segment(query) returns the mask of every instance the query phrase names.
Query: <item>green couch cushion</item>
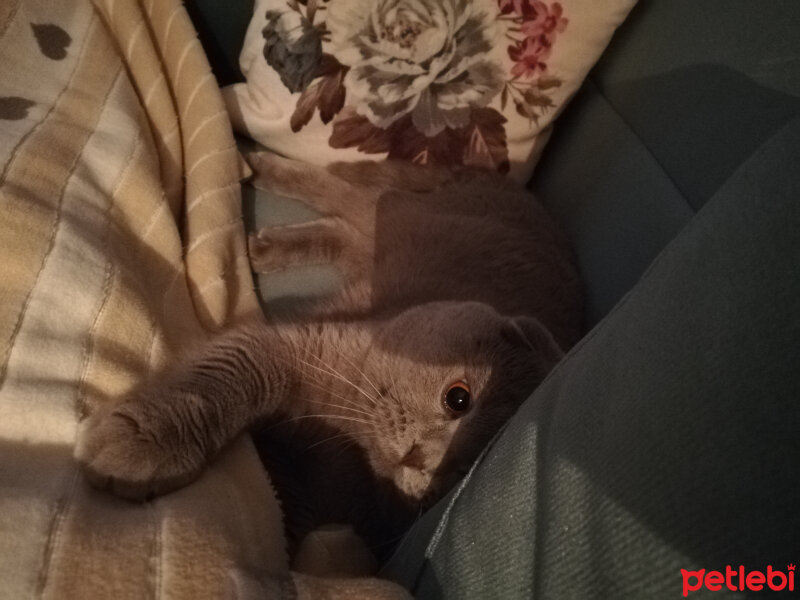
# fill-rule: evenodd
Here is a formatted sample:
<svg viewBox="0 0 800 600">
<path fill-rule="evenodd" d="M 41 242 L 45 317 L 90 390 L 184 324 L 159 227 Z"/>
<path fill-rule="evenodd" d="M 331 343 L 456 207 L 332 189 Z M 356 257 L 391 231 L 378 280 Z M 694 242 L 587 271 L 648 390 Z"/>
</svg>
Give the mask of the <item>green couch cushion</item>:
<svg viewBox="0 0 800 600">
<path fill-rule="evenodd" d="M 699 209 L 748 157 L 797 114 L 800 107 L 800 56 L 798 52 L 798 28 L 800 24 L 800 5 L 793 0 L 762 3 L 742 0 L 678 0 L 651 2 L 642 3 L 594 71 L 592 79 L 617 113 L 625 120 L 694 208 Z"/>
<path fill-rule="evenodd" d="M 800 3 L 790 0 L 757 3 L 744 0 L 641 0 L 619 31 L 577 98 L 560 119 L 533 181 L 533 189 L 564 222 L 577 249 L 587 289 L 587 319 L 590 326 L 599 321 L 630 288 L 659 251 L 748 158 L 800 112 Z"/>
<path fill-rule="evenodd" d="M 694 211 L 659 164 L 647 150 L 638 137 L 611 107 L 592 82 L 587 82 L 556 131 L 534 177 L 533 188 L 537 195 L 563 223 L 576 251 L 585 288 L 587 329 L 597 323 L 635 282 L 660 251 L 694 215 Z"/>
<path fill-rule="evenodd" d="M 527 402 L 457 490 L 415 526 L 385 572 L 412 587 L 416 598 L 678 598 L 682 591 L 680 569 L 723 569 L 728 565 L 764 570 L 767 564 L 784 571 L 788 562 L 797 562 L 800 495 L 796 470 L 800 453 L 800 352 L 800 276 L 800 171 L 793 168 L 800 151 L 800 117 L 777 132 L 735 172 L 693 220 L 664 251 L 628 296 L 569 354 Z"/>
</svg>

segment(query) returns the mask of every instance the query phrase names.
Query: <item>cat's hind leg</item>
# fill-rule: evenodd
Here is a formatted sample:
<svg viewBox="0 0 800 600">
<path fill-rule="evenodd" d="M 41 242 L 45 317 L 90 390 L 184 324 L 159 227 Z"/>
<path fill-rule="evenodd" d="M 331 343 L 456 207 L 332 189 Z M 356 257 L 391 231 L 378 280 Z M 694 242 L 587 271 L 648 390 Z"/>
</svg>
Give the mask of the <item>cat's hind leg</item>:
<svg viewBox="0 0 800 600">
<path fill-rule="evenodd" d="M 366 218 L 374 220 L 374 206 L 376 199 L 370 190 L 352 184 L 336 176 L 324 167 L 285 158 L 270 152 L 254 152 L 244 156 L 255 173 L 251 183 L 258 189 L 304 202 L 322 214 L 343 216 L 354 222 L 362 221 Z"/>
<path fill-rule="evenodd" d="M 352 234 L 348 225 L 339 217 L 323 217 L 312 221 L 291 225 L 262 228 L 258 233 L 249 235 L 248 246 L 252 270 L 263 273 L 282 270 L 297 265 L 325 264 L 337 261 Z"/>
<path fill-rule="evenodd" d="M 287 226 L 262 228 L 258 233 L 249 235 L 248 245 L 252 271 L 266 273 L 283 270 L 295 266 L 332 264 L 338 267 L 347 281 L 353 281 L 364 276 L 368 267 L 364 246 L 368 243 L 368 238 L 342 218 L 328 216 L 313 221 Z"/>
</svg>

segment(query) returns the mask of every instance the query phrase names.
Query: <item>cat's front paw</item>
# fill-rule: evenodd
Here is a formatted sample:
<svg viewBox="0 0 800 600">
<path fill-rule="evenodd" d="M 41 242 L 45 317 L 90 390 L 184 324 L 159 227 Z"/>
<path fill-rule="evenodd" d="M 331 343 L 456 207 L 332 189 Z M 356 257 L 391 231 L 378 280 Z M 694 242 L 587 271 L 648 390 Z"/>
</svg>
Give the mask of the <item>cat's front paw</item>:
<svg viewBox="0 0 800 600">
<path fill-rule="evenodd" d="M 101 407 L 83 422 L 76 447 L 75 456 L 91 484 L 95 487 L 108 490 L 121 497 L 137 500 L 163 494 L 183 486 L 197 478 L 206 462 L 202 449 L 189 444 L 181 443 L 177 426 L 167 420 L 145 399 L 134 398 L 117 404 Z"/>
</svg>

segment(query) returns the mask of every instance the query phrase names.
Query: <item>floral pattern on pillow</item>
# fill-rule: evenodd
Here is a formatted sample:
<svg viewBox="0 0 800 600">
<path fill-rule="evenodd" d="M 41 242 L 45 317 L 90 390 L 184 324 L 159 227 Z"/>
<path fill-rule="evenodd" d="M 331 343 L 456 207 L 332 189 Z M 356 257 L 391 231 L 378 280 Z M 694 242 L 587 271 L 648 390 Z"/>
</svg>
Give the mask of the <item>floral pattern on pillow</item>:
<svg viewBox="0 0 800 600">
<path fill-rule="evenodd" d="M 332 148 L 355 148 L 366 154 L 386 153 L 388 158 L 402 159 L 421 164 L 461 165 L 503 172 L 509 170 L 504 111 L 513 110 L 533 124 L 555 104 L 548 94 L 563 83 L 546 69 L 555 42 L 569 24 L 560 4 L 533 0 L 290 0 L 283 10 L 269 10 L 266 15 L 264 57 L 290 92 L 300 92 L 289 124 L 295 133 L 308 124 L 317 111 L 323 124 L 333 123 L 328 143 Z M 507 43 L 507 61 L 498 58 L 497 43 Z"/>
</svg>

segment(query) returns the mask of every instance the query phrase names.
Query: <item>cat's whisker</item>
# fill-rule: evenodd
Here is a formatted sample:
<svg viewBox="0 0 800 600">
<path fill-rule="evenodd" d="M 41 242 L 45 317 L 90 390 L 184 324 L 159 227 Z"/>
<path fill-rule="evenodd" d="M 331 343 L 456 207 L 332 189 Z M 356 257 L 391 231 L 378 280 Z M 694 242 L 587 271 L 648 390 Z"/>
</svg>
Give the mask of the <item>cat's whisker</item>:
<svg viewBox="0 0 800 600">
<path fill-rule="evenodd" d="M 350 438 L 347 442 L 353 442 L 351 434 L 348 432 L 346 433 L 342 433 L 334 435 L 328 437 L 318 441 L 308 446 L 306 450 L 310 450 L 319 445 L 328 442 L 343 438 Z"/>
<path fill-rule="evenodd" d="M 318 355 L 313 354 L 311 355 L 324 366 L 330 370 L 332 374 L 353 387 L 374 404 L 378 403 L 376 398 L 373 397 L 360 387 L 346 377 L 331 365 L 325 361 Z"/>
<path fill-rule="evenodd" d="M 341 400 L 347 404 L 358 409 L 363 407 L 350 398 L 347 397 L 332 391 L 328 387 L 324 386 L 322 380 L 318 379 L 314 379 L 313 381 L 307 380 L 306 379 L 306 383 L 319 390 L 325 392 L 330 395 L 336 398 Z"/>
<path fill-rule="evenodd" d="M 378 401 L 356 384 L 351 381 L 318 356 L 312 354 L 313 357 L 317 359 L 320 363 L 330 370 L 327 370 L 316 366 L 302 359 L 298 358 L 302 363 L 310 367 L 319 371 L 335 377 L 341 381 L 348 384 L 358 391 L 372 403 L 376 405 Z"/>
<path fill-rule="evenodd" d="M 388 369 L 388 370 L 392 386 L 392 390 L 395 391 L 397 390 L 397 385 L 393 375 L 393 369 Z"/>
<path fill-rule="evenodd" d="M 380 440 L 384 438 L 379 433 L 375 432 L 360 432 L 356 433 L 348 432 L 343 434 L 343 436 L 349 436 L 349 439 L 345 443 L 344 447 L 356 445 L 359 445 L 359 441 L 368 440 Z"/>
<path fill-rule="evenodd" d="M 366 411 L 353 408 L 343 405 L 316 400 L 309 399 L 308 401 L 313 403 L 322 405 L 327 406 L 333 408 L 337 408 L 350 411 L 372 417 L 372 414 Z"/>
<path fill-rule="evenodd" d="M 309 451 L 318 446 L 322 444 L 326 443 L 340 439 L 344 437 L 349 437 L 350 433 L 340 433 L 342 434 L 333 435 L 322 439 L 314 443 L 307 446 L 305 451 Z"/>
<path fill-rule="evenodd" d="M 337 398 L 349 406 L 336 403 L 330 403 L 307 398 L 308 401 L 316 403 L 346 410 L 372 417 L 373 415 L 367 411 L 363 410 L 363 407 L 357 403 L 352 399 L 335 392 L 328 387 L 324 385 L 324 381 L 318 377 L 311 378 L 309 373 L 305 383 L 329 395 Z M 331 375 L 333 375 L 299 358 L 300 361 L 318 371 Z M 283 362 L 288 363 L 285 358 L 278 356 Z"/>
<path fill-rule="evenodd" d="M 312 378 L 312 374 L 306 374 L 305 383 L 341 400 L 356 407 L 360 406 L 349 398 L 336 393 L 328 387 L 324 385 L 325 381 L 318 377 Z M 297 360 L 306 365 L 318 371 L 329 375 L 333 375 L 303 360 L 298 357 Z M 275 356 L 288 366 L 292 366 L 289 360 L 278 355 Z"/>
<path fill-rule="evenodd" d="M 359 443 L 359 439 L 381 440 L 382 438 L 379 434 L 365 435 L 359 433 L 357 440 L 355 437 L 351 436 L 343 441 L 341 439 L 337 440 L 338 444 L 338 451 L 335 457 L 339 457 L 347 450 L 355 447 L 364 450 L 363 445 Z"/>
<path fill-rule="evenodd" d="M 358 365 L 354 361 L 343 354 L 341 358 L 350 364 L 354 368 L 358 371 L 358 372 L 364 379 L 375 391 L 377 395 L 377 398 L 379 398 L 383 395 L 378 387 L 374 383 Z"/>
<path fill-rule="evenodd" d="M 352 438 L 343 441 L 339 441 L 338 446 L 338 451 L 336 455 L 335 454 L 336 458 L 340 457 L 344 452 L 356 445 L 356 443 Z"/>
<path fill-rule="evenodd" d="M 318 355 L 311 353 L 314 358 L 333 373 L 347 383 L 352 386 L 364 395 L 374 403 L 377 402 L 377 398 L 374 398 L 359 386 L 347 378 L 330 364 L 325 361 Z M 363 376 L 365 374 L 356 367 Z M 343 354 L 341 358 L 347 359 Z M 351 365 L 355 366 L 352 362 L 348 361 Z"/>
<path fill-rule="evenodd" d="M 336 372 L 330 371 L 314 365 L 308 362 L 301 359 L 297 359 L 301 362 L 307 366 L 318 371 L 334 377 L 342 382 L 346 383 L 354 388 L 367 398 L 374 403 L 374 400 L 360 388 L 355 384 L 349 380 L 345 377 Z"/>
<path fill-rule="evenodd" d="M 340 415 L 316 414 L 310 415 L 305 415 L 294 417 L 281 422 L 283 423 L 287 423 L 309 418 L 336 419 L 344 420 L 362 423 L 367 424 L 371 424 L 371 422 L 364 419 Z"/>
</svg>

